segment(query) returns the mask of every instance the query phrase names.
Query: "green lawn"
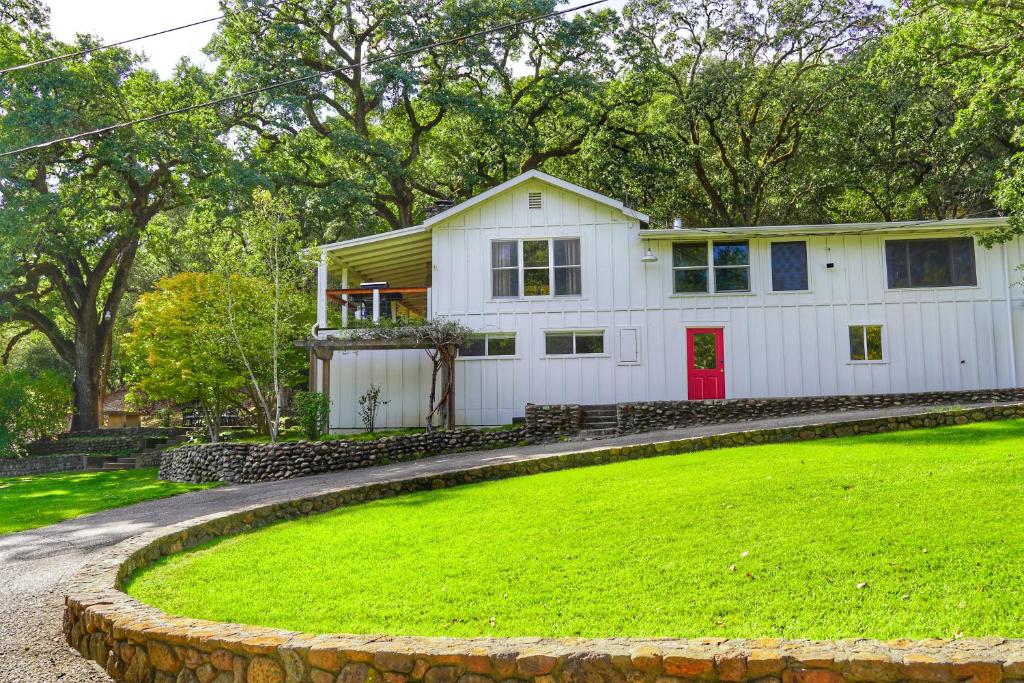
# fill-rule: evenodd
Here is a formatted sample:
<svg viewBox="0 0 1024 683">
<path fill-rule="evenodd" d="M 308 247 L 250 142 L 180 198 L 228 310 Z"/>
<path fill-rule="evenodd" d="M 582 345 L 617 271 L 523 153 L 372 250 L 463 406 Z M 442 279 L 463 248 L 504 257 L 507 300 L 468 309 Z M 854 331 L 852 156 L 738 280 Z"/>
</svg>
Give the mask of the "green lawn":
<svg viewBox="0 0 1024 683">
<path fill-rule="evenodd" d="M 399 497 L 270 527 L 172 558 L 144 572 L 130 587 L 131 595 L 178 615 L 310 631 L 462 636 L 801 637 L 815 638 L 878 637 L 1024 636 L 1024 503 L 1024 420 L 877 436 L 720 450 L 559 472 Z"/>
<path fill-rule="evenodd" d="M 165 497 L 211 486 L 171 483 L 158 480 L 156 468 L 88 473 L 80 472 L 6 478 L 0 478 L 0 535 L 47 525 L 71 518 L 111 508 L 120 507 L 147 500 Z"/>
</svg>

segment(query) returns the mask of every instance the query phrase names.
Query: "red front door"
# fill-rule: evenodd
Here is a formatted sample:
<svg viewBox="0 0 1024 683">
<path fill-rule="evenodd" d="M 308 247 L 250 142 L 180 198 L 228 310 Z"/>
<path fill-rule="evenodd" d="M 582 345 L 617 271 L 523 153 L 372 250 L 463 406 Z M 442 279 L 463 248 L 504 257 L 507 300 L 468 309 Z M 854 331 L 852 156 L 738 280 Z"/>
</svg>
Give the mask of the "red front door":
<svg viewBox="0 0 1024 683">
<path fill-rule="evenodd" d="M 688 328 L 687 333 L 687 360 L 688 396 L 689 400 L 718 399 L 725 399 L 725 383 L 723 330 L 719 328 Z"/>
</svg>

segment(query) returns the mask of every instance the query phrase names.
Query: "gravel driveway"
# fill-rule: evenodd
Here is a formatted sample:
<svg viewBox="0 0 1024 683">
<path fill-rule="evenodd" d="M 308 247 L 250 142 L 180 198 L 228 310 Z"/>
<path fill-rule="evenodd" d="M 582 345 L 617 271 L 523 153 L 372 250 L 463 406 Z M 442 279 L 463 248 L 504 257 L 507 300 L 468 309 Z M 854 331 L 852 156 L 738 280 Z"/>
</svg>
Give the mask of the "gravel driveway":
<svg viewBox="0 0 1024 683">
<path fill-rule="evenodd" d="M 66 645 L 61 630 L 64 584 L 95 554 L 123 540 L 158 527 L 179 523 L 193 518 L 370 483 L 492 464 L 539 458 L 557 453 L 670 440 L 732 431 L 852 420 L 873 417 L 921 413 L 933 409 L 916 406 L 880 410 L 810 415 L 698 427 L 627 436 L 587 443 L 562 443 L 440 456 L 411 462 L 268 483 L 210 489 L 97 513 L 46 527 L 0 537 L 0 683 L 109 683 L 109 678 Z"/>
</svg>

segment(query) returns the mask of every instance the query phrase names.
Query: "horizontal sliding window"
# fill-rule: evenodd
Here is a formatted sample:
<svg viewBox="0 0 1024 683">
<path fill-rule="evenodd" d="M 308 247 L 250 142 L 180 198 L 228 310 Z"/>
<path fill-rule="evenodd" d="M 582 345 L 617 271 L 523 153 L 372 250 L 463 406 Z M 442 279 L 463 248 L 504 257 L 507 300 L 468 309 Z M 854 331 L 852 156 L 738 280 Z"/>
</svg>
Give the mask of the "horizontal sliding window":
<svg viewBox="0 0 1024 683">
<path fill-rule="evenodd" d="M 591 355 L 604 353 L 604 331 L 566 331 L 564 332 L 545 332 L 545 355 Z"/>
<path fill-rule="evenodd" d="M 516 352 L 515 339 L 515 334 L 507 333 L 487 333 L 489 334 L 474 335 L 470 337 L 469 341 L 460 347 L 460 356 L 467 357 L 487 357 L 514 356 Z"/>
<path fill-rule="evenodd" d="M 673 289 L 675 293 L 743 292 L 750 291 L 750 276 L 749 243 L 745 241 L 713 241 L 709 242 L 677 243 L 673 244 Z"/>
<path fill-rule="evenodd" d="M 889 289 L 912 288 L 930 288 L 960 286 L 973 286 L 977 284 L 974 242 L 972 237 L 898 240 L 886 240 L 885 245 L 887 280 Z"/>
<path fill-rule="evenodd" d="M 853 325 L 849 326 L 850 361 L 883 361 L 882 340 L 882 325 Z"/>
</svg>

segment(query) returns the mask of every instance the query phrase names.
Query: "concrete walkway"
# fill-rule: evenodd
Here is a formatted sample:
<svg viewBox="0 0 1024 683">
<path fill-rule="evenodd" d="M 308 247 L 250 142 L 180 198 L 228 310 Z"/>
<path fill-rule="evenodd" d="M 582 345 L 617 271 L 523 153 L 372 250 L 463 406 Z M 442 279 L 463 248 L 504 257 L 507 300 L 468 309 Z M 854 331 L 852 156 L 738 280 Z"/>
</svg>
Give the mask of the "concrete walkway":
<svg viewBox="0 0 1024 683">
<path fill-rule="evenodd" d="M 64 583 L 98 552 L 142 532 L 208 515 L 378 482 L 452 471 L 485 465 L 542 458 L 548 455 L 621 445 L 648 443 L 750 429 L 791 426 L 920 413 L 933 409 L 918 405 L 878 410 L 819 414 L 678 429 L 586 442 L 569 442 L 447 455 L 380 467 L 339 472 L 269 483 L 221 487 L 106 511 L 37 529 L 0 537 L 0 682 L 5 683 L 109 683 L 109 679 L 65 645 L 61 629 Z"/>
</svg>

